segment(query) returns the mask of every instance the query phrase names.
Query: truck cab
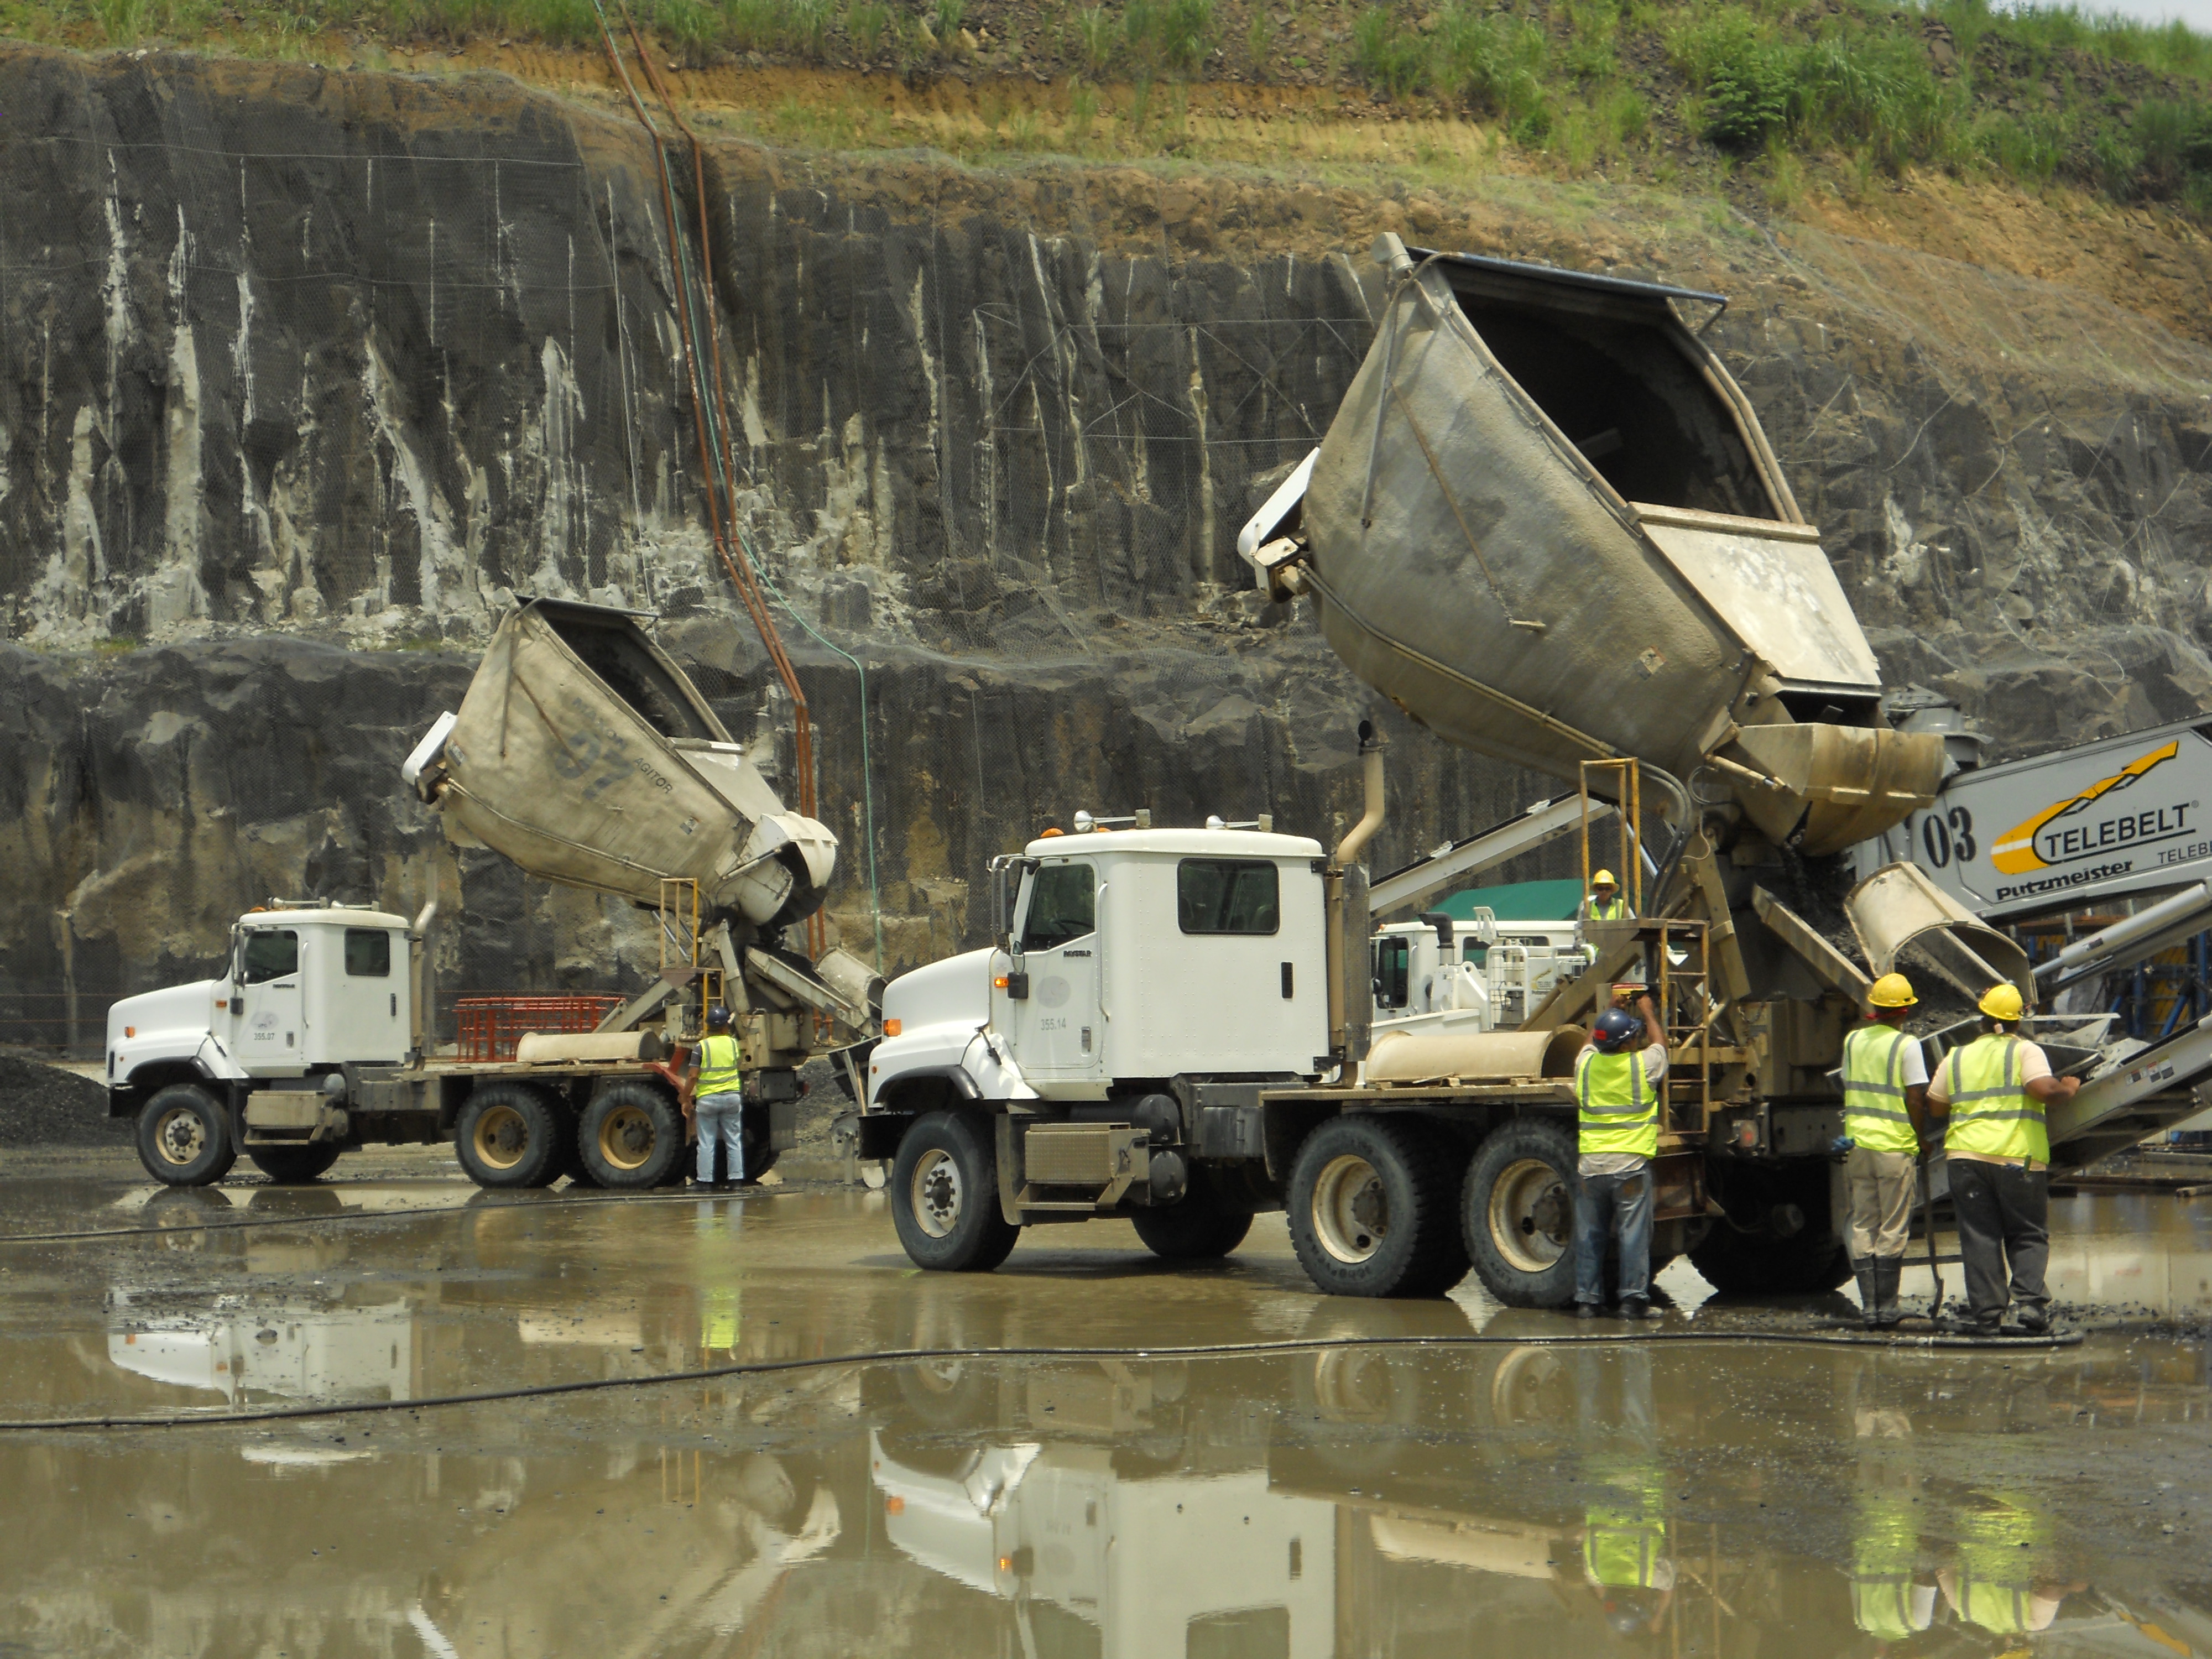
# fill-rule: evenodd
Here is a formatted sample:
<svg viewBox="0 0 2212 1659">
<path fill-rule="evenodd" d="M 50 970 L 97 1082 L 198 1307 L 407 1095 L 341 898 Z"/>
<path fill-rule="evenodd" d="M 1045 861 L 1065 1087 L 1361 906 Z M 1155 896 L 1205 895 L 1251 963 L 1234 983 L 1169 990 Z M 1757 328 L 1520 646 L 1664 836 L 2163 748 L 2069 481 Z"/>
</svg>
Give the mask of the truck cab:
<svg viewBox="0 0 2212 1659">
<path fill-rule="evenodd" d="M 913 1111 L 945 1097 L 1057 1104 L 1104 1103 L 1122 1093 L 1158 1091 L 1178 1077 L 1311 1077 L 1329 1065 L 1321 845 L 1308 838 L 1245 830 L 1155 829 L 1044 836 L 998 866 L 1002 921 L 995 945 L 904 975 L 884 991 L 885 1036 L 870 1058 L 869 1103 L 872 1111 Z"/>
<path fill-rule="evenodd" d="M 109 1010 L 106 1049 L 109 1115 L 141 1118 L 141 1152 L 157 1176 L 181 1179 L 246 1139 L 250 1101 L 274 1130 L 313 1141 L 324 1113 L 317 1097 L 323 1080 L 357 1065 L 399 1066 L 410 1058 L 416 1024 L 409 924 L 404 918 L 363 906 L 279 902 L 246 913 L 234 924 L 224 970 L 216 977 L 118 1000 Z M 283 1164 L 295 1149 L 272 1148 L 269 1158 Z M 228 1122 L 210 1122 L 210 1112 L 223 1112 Z"/>
</svg>

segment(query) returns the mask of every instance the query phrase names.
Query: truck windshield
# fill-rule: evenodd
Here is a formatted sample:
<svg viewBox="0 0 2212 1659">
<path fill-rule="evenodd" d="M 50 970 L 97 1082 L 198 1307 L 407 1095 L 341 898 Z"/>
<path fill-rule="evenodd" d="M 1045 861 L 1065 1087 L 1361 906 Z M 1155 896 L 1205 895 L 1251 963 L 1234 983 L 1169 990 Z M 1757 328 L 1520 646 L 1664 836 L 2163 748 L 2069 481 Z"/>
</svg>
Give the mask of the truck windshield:
<svg viewBox="0 0 2212 1659">
<path fill-rule="evenodd" d="M 289 930 L 261 930 L 246 933 L 241 954 L 241 981 L 246 984 L 262 983 L 295 974 L 298 969 L 297 933 Z"/>
<path fill-rule="evenodd" d="M 1279 930 L 1279 878 L 1276 864 L 1268 860 L 1187 859 L 1179 862 L 1177 875 L 1178 915 L 1182 932 L 1194 934 L 1273 935 Z"/>
<path fill-rule="evenodd" d="M 1033 878 L 1022 941 L 1024 951 L 1049 950 L 1096 931 L 1095 872 L 1087 863 L 1073 863 L 1042 868 Z"/>
</svg>

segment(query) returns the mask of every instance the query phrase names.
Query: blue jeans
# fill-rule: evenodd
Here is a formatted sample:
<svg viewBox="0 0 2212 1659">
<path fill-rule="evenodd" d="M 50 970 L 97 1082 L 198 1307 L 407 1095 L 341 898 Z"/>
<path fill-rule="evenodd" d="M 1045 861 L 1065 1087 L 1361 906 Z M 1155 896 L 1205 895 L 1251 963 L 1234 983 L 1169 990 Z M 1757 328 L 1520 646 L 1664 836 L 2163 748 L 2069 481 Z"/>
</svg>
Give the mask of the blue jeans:
<svg viewBox="0 0 2212 1659">
<path fill-rule="evenodd" d="M 1595 1305 L 1604 1304 L 1604 1273 L 1607 1240 L 1609 1232 L 1619 1240 L 1619 1294 L 1621 1300 L 1648 1298 L 1652 1223 L 1651 1175 L 1648 1165 L 1632 1176 L 1577 1176 L 1575 1216 L 1576 1302 Z"/>
<path fill-rule="evenodd" d="M 699 1097 L 694 1104 L 697 1133 L 697 1179 L 710 1182 L 714 1174 L 714 1151 L 718 1139 L 726 1149 L 727 1178 L 732 1181 L 744 1179 L 741 1096 L 733 1092 Z"/>
</svg>

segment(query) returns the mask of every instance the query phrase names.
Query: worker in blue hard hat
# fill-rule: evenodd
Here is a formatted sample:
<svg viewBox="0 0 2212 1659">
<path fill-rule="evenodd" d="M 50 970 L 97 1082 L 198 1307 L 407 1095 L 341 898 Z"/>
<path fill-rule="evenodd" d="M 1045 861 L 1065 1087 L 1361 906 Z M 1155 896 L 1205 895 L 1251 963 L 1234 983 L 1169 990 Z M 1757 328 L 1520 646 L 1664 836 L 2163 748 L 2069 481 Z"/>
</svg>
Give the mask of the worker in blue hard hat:
<svg viewBox="0 0 2212 1659">
<path fill-rule="evenodd" d="M 741 1080 L 742 1048 L 732 1030 L 732 1017 L 726 1008 L 716 1005 L 707 1012 L 708 1031 L 693 1056 L 682 1097 L 684 1113 L 696 1122 L 697 1136 L 696 1184 L 716 1187 L 744 1180 Z M 715 1182 L 715 1150 L 719 1143 L 726 1151 L 726 1182 Z"/>
<path fill-rule="evenodd" d="M 1604 1269 L 1608 1232 L 1618 1240 L 1620 1310 L 1623 1317 L 1638 1321 L 1650 1316 L 1650 1255 L 1653 1223 L 1653 1195 L 1650 1164 L 1656 1152 L 1667 1058 L 1664 1029 L 1649 993 L 1638 996 L 1632 1008 L 1611 1007 L 1599 1017 L 1588 1045 L 1578 1054 L 1574 1073 L 1579 1130 L 1575 1226 L 1577 1317 L 1595 1318 L 1605 1299 Z"/>
</svg>

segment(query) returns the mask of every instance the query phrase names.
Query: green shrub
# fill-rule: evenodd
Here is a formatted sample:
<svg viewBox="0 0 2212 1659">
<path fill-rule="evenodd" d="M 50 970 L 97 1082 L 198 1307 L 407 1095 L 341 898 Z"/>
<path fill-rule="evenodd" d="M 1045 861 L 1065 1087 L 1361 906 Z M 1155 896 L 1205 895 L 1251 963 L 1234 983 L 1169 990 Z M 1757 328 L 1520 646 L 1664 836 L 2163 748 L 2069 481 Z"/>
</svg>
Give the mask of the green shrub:
<svg viewBox="0 0 2212 1659">
<path fill-rule="evenodd" d="M 847 29 L 856 50 L 864 59 L 874 57 L 896 21 L 890 8 L 873 0 L 866 0 L 865 3 L 854 4 L 848 13 Z"/>
<path fill-rule="evenodd" d="M 1102 6 L 1094 5 L 1077 11 L 1074 19 L 1076 36 L 1085 64 L 1094 74 L 1104 71 L 1111 63 L 1115 53 L 1115 34 L 1113 21 Z"/>
<path fill-rule="evenodd" d="M 2166 198 L 2182 195 L 2193 175 L 2212 176 L 2212 106 L 2196 100 L 2146 100 L 2136 109 L 2133 134 L 2142 155 L 2142 183 L 2145 192 Z"/>
<path fill-rule="evenodd" d="M 2003 174 L 2039 187 L 2050 183 L 2064 161 L 2070 134 L 2070 125 L 2063 117 L 2034 114 L 2021 119 L 2003 113 L 1983 116 L 1972 128 L 1972 144 L 1975 151 Z"/>
<path fill-rule="evenodd" d="M 1501 116 L 1517 143 L 1540 143 L 1551 131 L 1552 116 L 1546 84 L 1550 43 L 1541 30 L 1526 20 L 1504 15 L 1484 15 L 1469 4 L 1454 3 L 1441 14 L 1433 35 L 1432 89 L 1443 97 L 1485 109 Z"/>
<path fill-rule="evenodd" d="M 1401 27 L 1388 8 L 1376 7 L 1365 10 L 1354 23 L 1353 36 L 1355 61 L 1375 88 L 1393 97 L 1402 97 L 1417 90 L 1427 82 L 1430 67 L 1430 45 L 1417 33 Z"/>
<path fill-rule="evenodd" d="M 1216 25 L 1213 0 L 1129 0 L 1123 18 L 1125 41 L 1140 69 L 1187 75 L 1194 71 L 1214 47 Z"/>
</svg>

